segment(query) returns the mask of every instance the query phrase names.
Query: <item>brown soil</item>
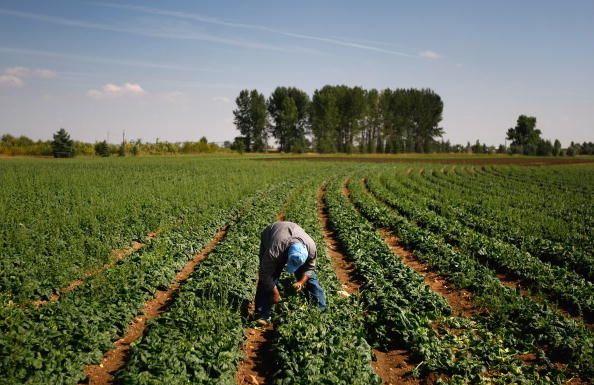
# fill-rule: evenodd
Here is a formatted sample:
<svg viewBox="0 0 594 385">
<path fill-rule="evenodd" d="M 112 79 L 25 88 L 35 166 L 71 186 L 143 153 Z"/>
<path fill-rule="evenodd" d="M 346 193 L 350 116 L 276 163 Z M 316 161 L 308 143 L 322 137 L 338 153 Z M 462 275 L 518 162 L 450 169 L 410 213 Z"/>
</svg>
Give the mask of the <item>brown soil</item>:
<svg viewBox="0 0 594 385">
<path fill-rule="evenodd" d="M 272 377 L 274 370 L 271 348 L 273 340 L 274 329 L 272 323 L 265 327 L 259 327 L 253 328 L 249 327 L 244 330 L 246 340 L 243 346 L 244 357 L 239 363 L 235 377 L 235 381 L 237 385 L 246 385 L 269 384 L 272 382 Z M 276 216 L 276 221 L 281 221 L 285 220 L 285 212 L 289 202 L 286 202 Z M 248 310 L 250 317 L 254 315 L 255 303 L 250 303 Z"/>
<path fill-rule="evenodd" d="M 362 284 L 361 280 L 356 275 L 353 263 L 349 261 L 345 253 L 343 253 L 337 240 L 335 239 L 334 232 L 330 229 L 328 217 L 323 198 L 325 193 L 326 186 L 322 186 L 318 192 L 317 198 L 318 202 L 318 214 L 320 222 L 323 228 L 323 235 L 332 264 L 337 277 L 343 288 L 347 293 L 351 294 L 357 291 Z"/>
<path fill-rule="evenodd" d="M 245 357 L 239 364 L 235 379 L 237 385 L 247 385 L 270 384 L 273 373 L 273 359 L 271 349 L 274 331 L 272 324 L 265 327 L 249 328 L 245 329 L 246 341 L 243 348 Z"/>
<path fill-rule="evenodd" d="M 371 157 L 349 156 L 334 156 L 330 157 L 310 156 L 303 156 L 287 157 L 281 156 L 279 157 L 269 157 L 252 159 L 259 161 L 275 161 L 282 160 L 305 161 L 320 161 L 333 162 L 342 161 L 376 163 L 432 163 L 455 164 L 470 164 L 481 165 L 485 164 L 510 165 L 539 166 L 573 164 L 583 164 L 594 163 L 594 158 L 562 158 L 556 157 L 542 158 L 520 157 L 508 156 L 510 157 L 476 158 L 437 157 L 433 158 L 425 157 L 409 157 L 405 156 L 399 157 Z"/>
<path fill-rule="evenodd" d="M 158 236 L 161 230 L 158 229 L 146 235 L 144 242 L 134 241 L 131 247 L 113 250 L 109 258 L 107 263 L 104 264 L 99 268 L 84 273 L 83 278 L 75 279 L 67 286 L 54 293 L 46 300 L 38 300 L 32 301 L 32 305 L 37 308 L 49 302 L 57 301 L 61 295 L 72 291 L 82 284 L 86 278 L 90 277 L 99 273 L 102 271 L 111 267 L 119 261 L 139 250 L 149 241 Z"/>
<path fill-rule="evenodd" d="M 415 385 L 424 383 L 419 379 L 410 377 L 410 373 L 414 368 L 414 364 L 409 362 L 409 353 L 405 350 L 396 349 L 386 352 L 374 349 L 375 361 L 372 362 L 372 366 L 375 371 L 382 380 L 382 385 Z"/>
<path fill-rule="evenodd" d="M 400 243 L 399 238 L 394 235 L 385 229 L 379 229 L 380 233 L 395 255 L 401 258 L 405 264 L 412 268 L 418 273 L 423 276 L 425 284 L 429 286 L 432 290 L 445 298 L 453 310 L 454 315 L 459 315 L 465 317 L 469 317 L 481 310 L 476 308 L 472 302 L 472 294 L 466 290 L 460 289 L 454 289 L 443 277 L 436 273 L 429 270 L 428 265 L 420 261 L 409 251 L 403 248 Z"/>
<path fill-rule="evenodd" d="M 95 385 L 112 383 L 114 373 L 125 366 L 128 357 L 128 353 L 133 342 L 143 335 L 147 321 L 156 317 L 165 311 L 172 302 L 175 294 L 178 290 L 181 283 L 188 279 L 193 272 L 196 266 L 205 259 L 226 234 L 229 225 L 226 225 L 220 229 L 210 243 L 191 259 L 176 276 L 174 281 L 166 291 L 158 290 L 153 299 L 146 302 L 143 307 L 142 316 L 137 316 L 129 326 L 125 335 L 114 343 L 114 348 L 105 354 L 100 365 L 88 365 L 85 369 L 88 384 Z"/>
</svg>

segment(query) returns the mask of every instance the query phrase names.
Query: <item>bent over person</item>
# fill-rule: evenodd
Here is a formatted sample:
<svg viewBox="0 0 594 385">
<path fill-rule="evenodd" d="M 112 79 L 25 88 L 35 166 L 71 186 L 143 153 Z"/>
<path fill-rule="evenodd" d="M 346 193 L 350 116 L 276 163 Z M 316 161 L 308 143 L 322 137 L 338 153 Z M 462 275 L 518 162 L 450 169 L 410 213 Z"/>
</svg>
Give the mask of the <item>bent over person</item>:
<svg viewBox="0 0 594 385">
<path fill-rule="evenodd" d="M 266 325 L 270 320 L 270 312 L 274 303 L 278 303 L 281 299 L 279 290 L 277 286 L 282 270 L 286 266 L 287 271 L 295 275 L 296 281 L 293 286 L 298 292 L 304 288 L 309 301 L 316 302 L 321 311 L 326 310 L 326 304 L 324 292 L 319 282 L 315 271 L 317 251 L 313 239 L 297 224 L 286 221 L 278 221 L 266 227 L 261 234 L 259 257 L 259 272 L 255 303 L 257 324 Z"/>
</svg>

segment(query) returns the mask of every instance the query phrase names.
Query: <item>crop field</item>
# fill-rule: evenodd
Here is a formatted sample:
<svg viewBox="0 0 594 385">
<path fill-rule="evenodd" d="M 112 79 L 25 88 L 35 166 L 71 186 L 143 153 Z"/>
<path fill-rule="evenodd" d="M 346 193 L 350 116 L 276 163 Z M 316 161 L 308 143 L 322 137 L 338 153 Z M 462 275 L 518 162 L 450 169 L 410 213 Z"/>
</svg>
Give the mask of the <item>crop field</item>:
<svg viewBox="0 0 594 385">
<path fill-rule="evenodd" d="M 87 159 L 0 159 L 0 384 L 366 384 L 591 384 L 594 375 L 594 163 L 591 159 L 579 164 L 545 164 L 525 158 L 520 162 L 453 159 L 360 158 L 345 162 L 338 157 L 272 157 L 206 156 Z M 283 299 L 273 310 L 271 327 L 257 327 L 251 317 L 257 281 L 260 231 L 276 219 L 299 223 L 318 245 L 318 277 L 327 294 L 328 310 L 322 313 L 291 287 L 294 277 L 284 272 L 279 284 Z"/>
</svg>

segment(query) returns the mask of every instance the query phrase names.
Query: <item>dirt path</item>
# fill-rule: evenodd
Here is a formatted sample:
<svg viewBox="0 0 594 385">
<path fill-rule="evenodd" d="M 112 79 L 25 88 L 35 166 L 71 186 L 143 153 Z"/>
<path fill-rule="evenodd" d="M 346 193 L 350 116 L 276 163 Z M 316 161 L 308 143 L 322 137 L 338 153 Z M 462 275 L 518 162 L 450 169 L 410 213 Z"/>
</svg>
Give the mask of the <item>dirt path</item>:
<svg viewBox="0 0 594 385">
<path fill-rule="evenodd" d="M 176 276 L 174 281 L 166 291 L 158 290 L 153 299 L 146 302 L 143 309 L 143 316 L 137 316 L 129 326 L 125 335 L 114 343 L 114 349 L 105 353 L 101 364 L 97 365 L 89 365 L 84 369 L 88 380 L 87 384 L 96 385 L 111 384 L 113 380 L 113 374 L 118 370 L 124 367 L 126 363 L 131 344 L 143 335 L 147 321 L 156 317 L 167 310 L 180 286 L 180 284 L 189 278 L 198 264 L 208 257 L 210 253 L 215 247 L 225 236 L 228 229 L 228 225 L 225 226 L 219 230 L 209 244 L 205 247 L 188 262 Z"/>
<path fill-rule="evenodd" d="M 265 327 L 249 327 L 244 330 L 246 340 L 243 346 L 244 358 L 239 363 L 235 379 L 237 385 L 247 385 L 270 384 L 274 370 L 271 348 L 274 337 L 274 329 L 272 323 Z M 290 202 L 286 202 L 276 216 L 276 221 L 284 221 L 287 207 Z M 253 302 L 248 309 L 250 317 L 254 314 L 254 306 Z"/>
<path fill-rule="evenodd" d="M 329 226 L 328 219 L 327 210 L 325 209 L 324 198 L 326 186 L 322 186 L 318 193 L 318 215 L 323 228 L 324 238 L 335 272 L 345 291 L 351 294 L 357 292 L 363 282 L 356 276 L 353 263 L 348 258 L 342 251 L 338 242 Z M 412 378 L 409 375 L 415 366 L 410 360 L 410 353 L 402 349 L 395 349 L 385 352 L 377 349 L 373 349 L 375 360 L 370 363 L 376 373 L 381 379 L 384 385 L 392 384 L 415 385 L 421 384 L 420 380 Z M 345 183 L 342 188 L 342 193 L 348 197 L 348 190 Z"/>
<path fill-rule="evenodd" d="M 240 363 L 235 377 L 237 385 L 247 385 L 272 384 L 272 377 L 274 369 L 272 364 L 273 360 L 271 348 L 274 337 L 274 333 L 273 324 L 267 325 L 269 326 L 252 328 L 250 327 L 245 329 L 246 340 L 243 349 L 245 357 Z"/>
<path fill-rule="evenodd" d="M 329 256 L 335 272 L 342 286 L 343 290 L 350 294 L 357 292 L 362 284 L 361 279 L 356 276 L 355 269 L 353 264 L 342 250 L 330 227 L 327 213 L 324 202 L 324 196 L 326 189 L 325 185 L 320 188 L 317 195 L 318 207 L 318 216 L 323 229 L 323 234 Z"/>
<path fill-rule="evenodd" d="M 110 268 L 118 262 L 144 247 L 146 243 L 158 236 L 161 231 L 162 230 L 158 229 L 152 232 L 151 232 L 145 237 L 144 242 L 136 241 L 133 242 L 132 246 L 126 248 L 113 250 L 109 258 L 107 263 L 103 264 L 100 268 L 84 273 L 83 278 L 75 279 L 67 286 L 54 293 L 46 300 L 36 300 L 31 302 L 33 306 L 37 308 L 49 302 L 57 301 L 61 295 L 68 293 L 74 290 L 83 283 L 85 279 L 97 274 L 106 269 Z"/>
</svg>

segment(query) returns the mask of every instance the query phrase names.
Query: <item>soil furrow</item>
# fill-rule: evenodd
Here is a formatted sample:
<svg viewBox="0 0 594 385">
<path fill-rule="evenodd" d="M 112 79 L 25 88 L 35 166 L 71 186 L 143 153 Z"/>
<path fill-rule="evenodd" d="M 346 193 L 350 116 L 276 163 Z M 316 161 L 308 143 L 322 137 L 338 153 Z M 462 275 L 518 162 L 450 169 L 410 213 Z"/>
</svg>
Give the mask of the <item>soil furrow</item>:
<svg viewBox="0 0 594 385">
<path fill-rule="evenodd" d="M 585 318 L 578 315 L 572 315 L 569 310 L 557 303 L 547 301 L 546 297 L 535 295 L 528 289 L 528 287 L 522 279 L 506 273 L 499 271 L 494 274 L 503 286 L 517 291 L 518 295 L 528 298 L 538 303 L 547 303 L 547 306 L 557 311 L 566 318 L 571 319 L 579 323 L 581 323 L 587 328 L 591 330 L 594 329 L 594 323 L 589 322 Z M 394 251 L 394 248 L 390 242 L 395 243 L 397 246 L 399 242 L 398 238 L 385 229 L 383 229 L 382 237 L 383 235 L 385 239 L 388 235 L 396 239 L 387 239 L 388 243 Z M 409 265 L 418 272 L 427 271 L 428 267 L 423 268 L 422 266 L 427 264 L 418 260 L 412 256 L 415 261 L 421 265 L 418 270 L 414 266 Z M 373 193 L 369 190 L 366 179 L 363 179 L 363 186 L 367 193 L 373 196 Z M 403 253 L 411 253 L 399 246 L 399 250 Z M 452 250 L 459 251 L 458 247 L 452 245 Z M 438 292 L 443 296 L 450 300 L 442 292 Z M 430 276 L 432 274 L 439 275 L 435 273 L 427 272 Z M 447 286 L 447 282 L 445 279 L 441 278 L 445 283 Z M 466 291 L 462 289 L 457 289 L 457 291 Z M 472 314 L 476 311 L 472 311 L 468 314 Z"/>
<path fill-rule="evenodd" d="M 274 338 L 274 329 L 272 323 L 264 327 L 249 327 L 244 330 L 244 334 L 246 339 L 243 347 L 244 359 L 239 363 L 235 379 L 237 385 L 247 385 L 270 384 L 271 382 L 274 369 L 272 365 L 273 361 L 272 353 L 271 349 Z M 276 221 L 284 221 L 285 217 L 286 209 L 289 203 L 288 201 L 276 215 Z M 251 303 L 249 309 L 249 317 L 252 318 L 255 310 L 255 304 Z"/>
<path fill-rule="evenodd" d="M 244 358 L 239 364 L 236 376 L 236 385 L 247 385 L 270 384 L 272 383 L 273 368 L 272 345 L 274 338 L 274 333 L 273 324 L 262 327 L 246 328 L 244 332 L 246 337 L 245 343 L 243 347 L 244 354 Z"/>
<path fill-rule="evenodd" d="M 174 281 L 167 290 L 158 290 L 153 298 L 145 303 L 143 308 L 142 315 L 135 318 L 129 325 L 126 334 L 120 339 L 114 342 L 114 348 L 104 354 L 102 362 L 97 365 L 89 365 L 84 369 L 87 376 L 87 384 L 95 385 L 112 384 L 114 373 L 125 366 L 130 348 L 132 343 L 142 336 L 146 327 L 146 322 L 158 316 L 165 311 L 172 302 L 175 294 L 178 290 L 181 284 L 189 278 L 198 264 L 208 257 L 208 256 L 216 246 L 226 235 L 229 225 L 225 225 L 216 233 L 215 237 L 178 272 Z"/>
<path fill-rule="evenodd" d="M 334 235 L 334 232 L 330 229 L 328 217 L 324 202 L 324 197 L 326 186 L 323 186 L 318 192 L 318 214 L 323 230 L 323 234 L 329 256 L 335 272 L 342 286 L 343 290 L 350 294 L 358 291 L 363 282 L 361 280 L 356 274 L 354 264 L 348 258 L 341 248 Z"/>
<path fill-rule="evenodd" d="M 83 283 L 85 279 L 97 274 L 104 270 L 109 268 L 128 256 L 139 250 L 146 245 L 147 242 L 157 237 L 162 230 L 158 229 L 146 235 L 144 242 L 136 241 L 133 242 L 132 246 L 126 248 L 113 250 L 107 263 L 103 264 L 101 267 L 91 271 L 85 272 L 82 278 L 73 280 L 70 284 L 54 293 L 46 300 L 38 300 L 32 301 L 32 305 L 37 308 L 49 302 L 57 301 L 61 295 L 68 293 L 74 290 Z"/>
<path fill-rule="evenodd" d="M 349 259 L 341 250 L 340 245 L 334 236 L 334 232 L 329 228 L 327 212 L 324 202 L 324 197 L 326 186 L 323 186 L 318 193 L 318 215 L 323 228 L 325 242 L 337 276 L 343 287 L 350 294 L 357 292 L 363 282 L 356 276 L 353 263 Z M 370 363 L 376 373 L 381 379 L 384 385 L 392 384 L 415 385 L 421 384 L 421 381 L 410 377 L 410 373 L 414 370 L 415 366 L 411 361 L 409 351 L 402 349 L 394 349 L 387 351 L 381 351 L 377 349 L 373 349 L 375 360 Z M 342 192 L 348 197 L 348 191 L 343 184 Z"/>
</svg>

